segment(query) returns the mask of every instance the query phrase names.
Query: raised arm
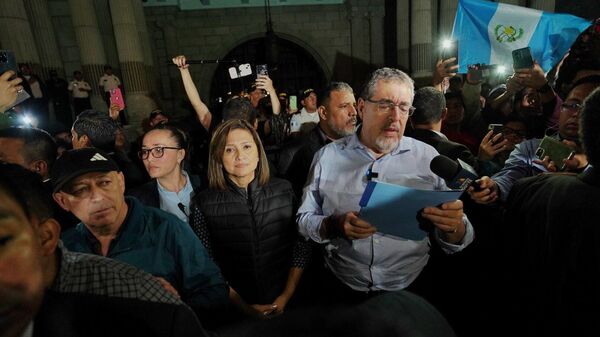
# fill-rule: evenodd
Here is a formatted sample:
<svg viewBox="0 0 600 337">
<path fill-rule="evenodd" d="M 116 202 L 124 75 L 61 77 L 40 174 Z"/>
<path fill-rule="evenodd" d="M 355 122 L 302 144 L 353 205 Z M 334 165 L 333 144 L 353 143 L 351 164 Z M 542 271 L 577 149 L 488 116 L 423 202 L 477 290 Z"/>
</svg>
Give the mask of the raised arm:
<svg viewBox="0 0 600 337">
<path fill-rule="evenodd" d="M 173 58 L 172 60 L 174 64 L 178 66 L 182 79 L 186 93 L 194 109 L 197 116 L 198 120 L 206 130 L 209 130 L 211 123 L 212 119 L 212 115 L 209 110 L 205 103 L 201 100 L 200 96 L 189 71 L 189 66 L 186 62 L 186 59 L 184 55 L 180 55 Z"/>
</svg>

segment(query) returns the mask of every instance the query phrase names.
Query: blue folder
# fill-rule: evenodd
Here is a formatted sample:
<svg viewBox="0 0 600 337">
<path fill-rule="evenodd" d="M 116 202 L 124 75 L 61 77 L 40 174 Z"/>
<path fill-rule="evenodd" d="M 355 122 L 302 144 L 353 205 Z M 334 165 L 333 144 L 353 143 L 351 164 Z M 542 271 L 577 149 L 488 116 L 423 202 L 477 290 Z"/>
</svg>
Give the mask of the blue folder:
<svg viewBox="0 0 600 337">
<path fill-rule="evenodd" d="M 429 234 L 419 227 L 418 214 L 426 207 L 434 207 L 447 202 L 457 200 L 463 191 L 445 191 L 419 190 L 398 185 L 380 182 L 369 181 L 360 201 L 361 210 L 359 217 L 376 227 L 378 232 L 395 236 L 411 240 L 422 240 Z"/>
</svg>

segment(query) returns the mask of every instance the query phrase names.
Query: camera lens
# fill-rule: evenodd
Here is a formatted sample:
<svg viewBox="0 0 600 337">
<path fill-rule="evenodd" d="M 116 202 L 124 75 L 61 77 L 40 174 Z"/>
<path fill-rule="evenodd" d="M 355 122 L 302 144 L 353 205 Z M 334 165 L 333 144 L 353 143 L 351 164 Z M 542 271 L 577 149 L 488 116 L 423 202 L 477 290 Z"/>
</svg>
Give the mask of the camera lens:
<svg viewBox="0 0 600 337">
<path fill-rule="evenodd" d="M 8 57 L 6 52 L 0 52 L 0 63 L 7 63 L 8 61 Z"/>
<path fill-rule="evenodd" d="M 544 151 L 545 152 L 543 148 L 538 148 L 536 151 L 535 155 L 540 159 L 543 159 L 544 155 Z"/>
</svg>

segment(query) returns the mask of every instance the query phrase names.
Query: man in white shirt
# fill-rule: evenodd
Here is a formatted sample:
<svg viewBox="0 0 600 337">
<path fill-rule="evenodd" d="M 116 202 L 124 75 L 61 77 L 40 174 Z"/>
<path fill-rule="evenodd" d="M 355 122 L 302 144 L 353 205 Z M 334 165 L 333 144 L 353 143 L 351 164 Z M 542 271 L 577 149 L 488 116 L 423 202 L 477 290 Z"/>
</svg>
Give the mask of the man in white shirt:
<svg viewBox="0 0 600 337">
<path fill-rule="evenodd" d="M 110 108 L 110 90 L 117 88 L 121 85 L 120 79 L 115 75 L 113 73 L 112 67 L 108 65 L 104 65 L 104 72 L 103 76 L 99 80 L 99 85 L 101 92 L 104 92 L 105 96 L 105 101 Z"/>
<path fill-rule="evenodd" d="M 83 111 L 88 109 L 92 109 L 89 94 L 92 90 L 90 84 L 84 80 L 81 71 L 74 71 L 73 75 L 74 79 L 69 83 L 68 90 L 72 93 L 73 99 L 73 105 L 76 116 Z"/>
<path fill-rule="evenodd" d="M 315 125 L 319 123 L 319 115 L 317 109 L 317 96 L 314 90 L 310 88 L 301 92 L 300 96 L 303 107 L 299 113 L 293 115 L 290 122 L 290 132 L 293 133 L 300 132 L 302 124 L 307 123 L 315 123 Z"/>
<path fill-rule="evenodd" d="M 414 84 L 408 75 L 396 69 L 383 68 L 374 72 L 358 101 L 357 109 L 363 123 L 356 133 L 326 145 L 315 155 L 298 214 L 299 231 L 307 238 L 325 245 L 328 252 L 325 258 L 328 267 L 339 282 L 348 289 L 350 296 L 360 298 L 362 294 L 401 290 L 413 283 L 428 262 L 430 243 L 427 237 L 421 240 L 409 240 L 381 233 L 371 224 L 360 218 L 359 202 L 369 180 L 391 183 L 413 188 L 431 190 L 447 190 L 444 181 L 430 170 L 430 162 L 438 153 L 432 146 L 402 135 L 409 117 L 413 111 Z M 463 204 L 459 199 L 436 206 L 425 207 L 419 215 L 431 223 L 432 236 L 446 253 L 453 253 L 461 250 L 473 241 L 473 228 L 463 212 Z"/>
</svg>

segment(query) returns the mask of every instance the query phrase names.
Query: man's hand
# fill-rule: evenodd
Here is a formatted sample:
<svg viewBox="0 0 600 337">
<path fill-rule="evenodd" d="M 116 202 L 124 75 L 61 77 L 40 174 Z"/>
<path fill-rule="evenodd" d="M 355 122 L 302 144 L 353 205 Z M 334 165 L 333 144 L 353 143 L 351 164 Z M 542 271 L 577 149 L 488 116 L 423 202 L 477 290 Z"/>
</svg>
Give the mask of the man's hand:
<svg viewBox="0 0 600 337">
<path fill-rule="evenodd" d="M 24 89 L 20 84 L 22 81 L 22 79 L 18 77 L 13 78 L 15 79 L 10 80 L 11 77 L 15 76 L 15 71 L 8 70 L 0 76 L 0 113 L 3 113 L 5 111 L 16 101 L 18 93 Z"/>
<path fill-rule="evenodd" d="M 173 58 L 172 57 L 172 62 L 176 65 L 177 65 L 180 70 L 186 69 L 190 66 L 186 63 L 186 58 L 184 55 L 180 55 Z"/>
<path fill-rule="evenodd" d="M 167 292 L 171 293 L 177 297 L 178 298 L 180 298 L 180 296 L 177 291 L 168 281 L 161 277 L 155 277 Z"/>
<path fill-rule="evenodd" d="M 484 176 L 476 181 L 479 185 L 480 191 L 476 191 L 471 185 L 467 190 L 467 191 L 472 199 L 476 202 L 480 204 L 489 204 L 495 202 L 498 198 L 498 187 L 494 180 L 487 176 Z"/>
<path fill-rule="evenodd" d="M 113 120 L 117 120 L 119 116 L 119 114 L 121 110 L 119 105 L 115 103 L 114 103 L 110 105 L 109 110 L 109 115 Z"/>
<path fill-rule="evenodd" d="M 513 95 L 520 91 L 525 87 L 522 83 L 522 81 L 515 73 L 508 78 L 506 83 L 507 89 L 507 93 L 512 96 Z"/>
<path fill-rule="evenodd" d="M 520 80 L 521 86 L 533 88 L 537 90 L 545 86 L 548 82 L 546 78 L 543 70 L 539 64 L 536 61 L 533 68 L 517 69 L 514 75 Z"/>
<path fill-rule="evenodd" d="M 256 87 L 259 89 L 265 90 L 271 94 L 276 91 L 275 90 L 272 81 L 268 75 L 258 75 L 258 77 L 256 80 Z"/>
<path fill-rule="evenodd" d="M 452 77 L 456 75 L 458 69 L 458 65 L 450 65 L 457 60 L 453 57 L 445 60 L 440 59 L 437 61 L 435 69 L 433 75 L 433 79 L 432 79 L 434 88 L 441 85 L 445 78 Z"/>
<path fill-rule="evenodd" d="M 371 236 L 376 232 L 376 228 L 369 223 L 363 220 L 358 217 L 358 212 L 352 211 L 354 212 L 349 212 L 342 215 L 332 215 L 324 220 L 321 225 L 321 237 L 331 239 L 340 236 L 353 240 L 358 239 L 363 239 Z"/>
<path fill-rule="evenodd" d="M 493 159 L 499 152 L 504 151 L 507 147 L 508 140 L 504 139 L 501 141 L 502 136 L 501 132 L 492 137 L 493 133 L 493 130 L 490 130 L 483 139 L 480 144 L 479 149 L 478 158 L 483 161 L 488 161 Z"/>
<path fill-rule="evenodd" d="M 425 207 L 422 213 L 422 216 L 432 222 L 445 236 L 445 241 L 455 244 L 460 242 L 463 238 L 466 232 L 466 227 L 463 220 L 463 203 L 459 199 L 454 201 L 445 203 L 438 207 Z"/>
<path fill-rule="evenodd" d="M 250 314 L 256 318 L 261 319 L 269 319 L 276 316 L 280 314 L 281 312 L 277 313 L 277 305 L 273 304 L 254 304 L 250 306 L 254 311 L 254 312 Z"/>
</svg>

